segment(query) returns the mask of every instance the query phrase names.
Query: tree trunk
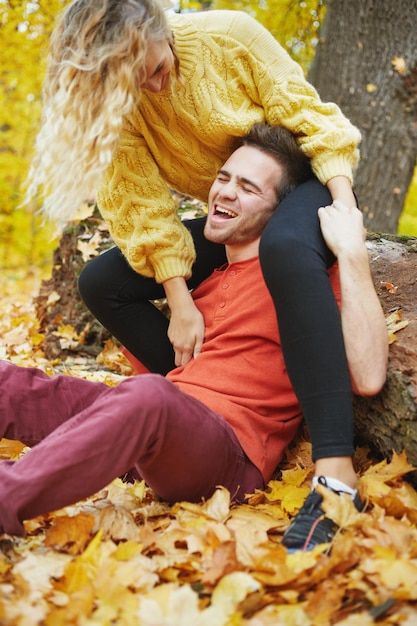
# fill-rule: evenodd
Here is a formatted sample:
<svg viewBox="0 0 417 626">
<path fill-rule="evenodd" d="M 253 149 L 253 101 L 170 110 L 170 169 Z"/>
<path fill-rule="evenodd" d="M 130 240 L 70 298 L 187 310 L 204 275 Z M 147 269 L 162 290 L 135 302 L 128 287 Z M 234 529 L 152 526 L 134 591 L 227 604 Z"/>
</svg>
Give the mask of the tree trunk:
<svg viewBox="0 0 417 626">
<path fill-rule="evenodd" d="M 380 235 L 370 235 L 367 242 L 374 284 L 387 319 L 389 316 L 401 318 L 388 327 L 397 328 L 405 327 L 389 335 L 395 340 L 390 346 L 387 382 L 380 394 L 372 398 L 355 398 L 355 432 L 360 442 L 369 444 L 372 449 L 389 458 L 393 450 L 397 452 L 406 451 L 409 462 L 417 468 L 417 239 L 392 236 L 390 239 Z"/>
<path fill-rule="evenodd" d="M 113 243 L 97 208 L 91 217 L 78 223 L 71 223 L 64 231 L 57 247 L 54 251 L 52 273 L 50 279 L 42 281 L 38 295 L 34 300 L 37 317 L 40 323 L 40 331 L 46 336 L 42 347 L 47 359 L 52 361 L 58 358 L 63 360 L 70 355 L 74 355 L 95 357 L 102 351 L 104 343 L 111 336 L 94 317 L 83 303 L 78 291 L 78 276 L 88 260 L 80 248 L 80 243 L 92 241 L 95 232 L 101 234 L 97 241 L 97 247 L 91 247 L 92 257 L 108 249 Z M 69 342 L 64 339 L 60 329 L 67 326 L 73 327 L 75 340 Z"/>
<path fill-rule="evenodd" d="M 324 101 L 335 101 L 345 114 L 362 131 L 361 162 L 355 176 L 355 189 L 365 216 L 365 223 L 374 232 L 396 233 L 399 219 L 416 164 L 417 148 L 417 49 L 416 42 L 417 2 L 405 0 L 329 0 L 321 38 L 309 76 Z"/>
</svg>

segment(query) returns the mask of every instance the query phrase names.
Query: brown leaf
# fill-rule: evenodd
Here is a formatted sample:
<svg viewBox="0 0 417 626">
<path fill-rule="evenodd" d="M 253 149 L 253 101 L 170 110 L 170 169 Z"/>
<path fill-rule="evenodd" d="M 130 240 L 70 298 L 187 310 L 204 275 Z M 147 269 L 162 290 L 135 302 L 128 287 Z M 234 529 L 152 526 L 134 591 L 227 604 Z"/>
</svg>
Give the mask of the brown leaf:
<svg viewBox="0 0 417 626">
<path fill-rule="evenodd" d="M 383 281 L 381 281 L 381 285 L 388 291 L 391 293 L 395 294 L 397 290 L 397 287 L 393 284 L 389 282 Z"/>
<path fill-rule="evenodd" d="M 100 528 L 104 536 L 112 539 L 115 541 L 140 540 L 140 532 L 131 513 L 126 509 L 120 506 L 115 506 L 109 505 L 97 510 L 95 515 L 96 527 Z"/>
<path fill-rule="evenodd" d="M 227 541 L 220 544 L 213 554 L 209 561 L 203 560 L 203 564 L 207 569 L 203 574 L 201 580 L 204 585 L 214 586 L 223 576 L 232 572 L 240 569 L 237 559 L 236 552 L 236 545 L 234 541 Z"/>
<path fill-rule="evenodd" d="M 81 513 L 73 517 L 67 516 L 55 516 L 53 525 L 46 531 L 45 545 L 74 555 L 79 554 L 83 551 L 91 539 L 94 525 L 94 516 Z"/>
</svg>

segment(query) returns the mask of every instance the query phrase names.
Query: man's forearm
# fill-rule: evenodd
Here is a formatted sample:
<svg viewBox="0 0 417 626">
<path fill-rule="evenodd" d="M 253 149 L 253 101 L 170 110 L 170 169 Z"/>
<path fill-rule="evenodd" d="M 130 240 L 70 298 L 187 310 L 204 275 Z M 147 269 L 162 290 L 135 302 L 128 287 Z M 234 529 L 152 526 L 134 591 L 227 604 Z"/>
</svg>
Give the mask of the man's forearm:
<svg viewBox="0 0 417 626">
<path fill-rule="evenodd" d="M 342 327 L 349 367 L 356 392 L 365 395 L 372 395 L 378 392 L 385 382 L 388 353 L 388 335 L 385 320 L 381 306 L 374 288 L 366 247 L 363 244 L 363 250 L 352 253 L 341 254 L 338 258 L 341 285 L 342 303 Z"/>
<path fill-rule="evenodd" d="M 341 310 L 343 334 L 349 366 L 356 392 L 366 395 L 371 395 L 378 392 L 385 381 L 388 353 L 388 336 L 384 316 L 373 283 L 366 245 L 366 234 L 363 224 L 363 214 L 355 207 L 336 200 L 332 205 L 320 208 L 318 212 L 323 235 L 327 244 L 338 259 L 342 299 Z"/>
</svg>

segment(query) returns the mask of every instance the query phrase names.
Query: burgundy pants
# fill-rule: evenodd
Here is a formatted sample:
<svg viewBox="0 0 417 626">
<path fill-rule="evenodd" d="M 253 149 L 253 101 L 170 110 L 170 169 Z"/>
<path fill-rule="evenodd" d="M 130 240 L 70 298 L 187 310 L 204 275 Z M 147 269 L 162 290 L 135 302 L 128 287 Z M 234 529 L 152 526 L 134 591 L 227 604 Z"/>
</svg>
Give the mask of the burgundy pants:
<svg viewBox="0 0 417 626">
<path fill-rule="evenodd" d="M 183 393 L 161 375 L 146 374 L 130 378 L 113 387 L 64 375 L 49 376 L 37 369 L 17 367 L 7 361 L 0 361 L 0 436 L 21 441 L 32 448 L 20 461 L 0 461 L 0 530 L 12 534 L 24 534 L 22 521 L 70 505 L 95 493 L 133 468 L 160 497 L 170 502 L 182 500 L 197 501 L 211 496 L 217 486 L 221 485 L 229 489 L 233 498 L 238 500 L 264 485 L 261 474 L 245 455 L 232 429 L 223 418 L 192 397 Z"/>
</svg>

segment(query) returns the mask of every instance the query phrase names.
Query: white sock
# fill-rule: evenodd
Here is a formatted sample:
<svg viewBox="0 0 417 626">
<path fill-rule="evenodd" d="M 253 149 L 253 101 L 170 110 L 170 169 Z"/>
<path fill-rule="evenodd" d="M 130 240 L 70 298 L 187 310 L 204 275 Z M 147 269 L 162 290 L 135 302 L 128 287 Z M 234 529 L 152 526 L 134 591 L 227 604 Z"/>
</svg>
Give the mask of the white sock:
<svg viewBox="0 0 417 626">
<path fill-rule="evenodd" d="M 341 481 L 337 479 L 328 477 L 324 477 L 326 481 L 327 486 L 333 490 L 337 492 L 341 492 L 346 493 L 350 495 L 353 500 L 357 493 L 357 489 L 351 487 Z M 319 483 L 319 477 L 314 475 L 312 482 L 312 488 L 316 487 Z"/>
</svg>

